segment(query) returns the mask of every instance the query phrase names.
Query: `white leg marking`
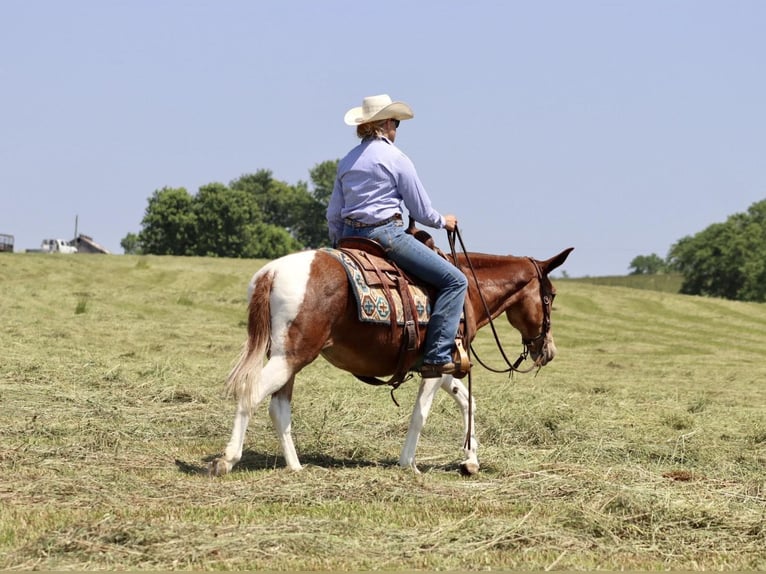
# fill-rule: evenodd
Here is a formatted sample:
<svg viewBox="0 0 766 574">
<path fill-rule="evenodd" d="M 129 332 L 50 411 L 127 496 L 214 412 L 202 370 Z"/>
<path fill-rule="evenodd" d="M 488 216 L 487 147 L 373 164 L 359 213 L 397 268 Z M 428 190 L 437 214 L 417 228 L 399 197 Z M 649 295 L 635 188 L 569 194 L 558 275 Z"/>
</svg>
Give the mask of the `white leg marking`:
<svg viewBox="0 0 766 574">
<path fill-rule="evenodd" d="M 227 474 L 237 462 L 241 459 L 245 433 L 249 420 L 249 409 L 245 400 L 239 400 L 231 437 L 227 445 L 222 459 L 218 459 L 217 464 L 222 466 L 214 470 L 215 474 Z"/>
<path fill-rule="evenodd" d="M 213 474 L 226 474 L 241 459 L 245 435 L 251 410 L 247 405 L 252 405 L 252 412 L 267 397 L 282 388 L 292 375 L 283 356 L 271 358 L 263 370 L 262 380 L 252 388 L 253 397 L 240 397 L 235 418 L 231 438 L 225 450 L 223 458 L 216 460 Z M 290 434 L 290 404 L 285 400 L 287 409 L 287 424 L 283 424 L 284 412 L 280 410 L 279 424 L 275 423 L 278 437 L 282 444 L 287 462 L 290 467 L 296 469 L 300 468 Z M 282 436 L 287 432 L 287 443 Z M 285 407 L 274 407 L 282 409 Z"/>
<path fill-rule="evenodd" d="M 467 458 L 461 464 L 461 469 L 468 474 L 474 474 L 479 471 L 478 450 L 478 442 L 475 435 L 475 425 L 474 418 L 476 406 L 476 402 L 475 397 L 471 397 L 470 413 L 469 411 L 468 390 L 459 379 L 456 379 L 451 376 L 446 376 L 442 382 L 442 389 L 449 393 L 460 408 L 463 420 L 464 430 L 464 437 L 467 436 L 470 421 L 471 436 L 469 445 L 465 445 L 465 440 L 463 446 L 464 454 Z"/>
<path fill-rule="evenodd" d="M 291 433 L 291 406 L 286 397 L 272 396 L 269 408 L 269 413 L 276 433 L 282 447 L 287 466 L 293 470 L 300 470 L 301 466 L 295 448 Z M 284 356 L 273 356 L 264 368 L 264 382 L 262 395 L 259 391 L 258 399 L 262 400 L 276 392 L 284 386 L 294 374 L 291 370 Z"/>
<path fill-rule="evenodd" d="M 283 452 L 287 466 L 292 470 L 300 471 L 302 467 L 298 458 L 291 433 L 291 407 L 290 402 L 287 397 L 280 395 L 273 395 L 269 407 L 269 413 L 282 447 Z"/>
<path fill-rule="evenodd" d="M 426 421 L 431 408 L 434 397 L 444 377 L 426 378 L 422 379 L 411 418 L 405 442 L 399 460 L 399 466 L 412 469 L 414 472 L 419 473 L 415 461 L 415 454 L 420 435 Z"/>
</svg>

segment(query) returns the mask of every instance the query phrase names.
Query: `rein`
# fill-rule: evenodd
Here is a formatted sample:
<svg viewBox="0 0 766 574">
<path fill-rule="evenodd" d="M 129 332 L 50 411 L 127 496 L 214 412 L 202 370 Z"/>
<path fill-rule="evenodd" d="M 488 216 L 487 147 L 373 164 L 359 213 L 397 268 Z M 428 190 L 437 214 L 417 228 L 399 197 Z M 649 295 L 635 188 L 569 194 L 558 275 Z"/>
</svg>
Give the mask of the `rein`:
<svg viewBox="0 0 766 574">
<path fill-rule="evenodd" d="M 471 352 L 484 368 L 494 373 L 528 373 L 537 367 L 539 372 L 540 365 L 535 364 L 527 369 L 519 369 L 519 365 L 528 357 L 530 345 L 546 337 L 550 330 L 551 321 L 550 314 L 550 304 L 553 296 L 544 288 L 543 274 L 538 263 L 533 258 L 527 257 L 535 268 L 540 288 L 540 294 L 543 307 L 543 321 L 540 334 L 533 338 L 527 339 L 522 338 L 523 350 L 515 362 L 511 363 L 504 350 L 494 325 L 492 316 L 483 294 L 472 263 L 469 257 L 459 230 L 456 224 L 454 231 L 447 232 L 450 249 L 454 264 L 457 265 L 457 254 L 455 244 L 457 238 L 474 281 L 495 340 L 496 345 L 508 367 L 504 369 L 496 369 L 488 366 L 480 359 L 473 346 L 471 334 L 466 332 L 465 336 L 470 341 L 467 351 L 470 366 Z M 470 413 L 472 413 L 472 374 L 469 368 L 468 375 L 468 403 L 469 413 L 464 448 L 470 450 L 473 432 Z"/>
<path fill-rule="evenodd" d="M 537 262 L 533 258 L 527 257 L 535 268 L 540 288 L 540 295 L 543 307 L 543 321 L 540 334 L 530 339 L 522 339 L 523 349 L 516 361 L 511 363 L 505 352 L 494 324 L 492 316 L 482 292 L 473 266 L 466 249 L 458 227 L 456 226 L 454 231 L 448 233 L 448 240 L 453 261 L 457 264 L 457 255 L 455 245 L 456 236 L 474 281 L 477 286 L 477 291 L 485 312 L 497 347 L 507 366 L 504 370 L 490 367 L 481 360 L 473 346 L 472 339 L 468 350 L 473 353 L 477 360 L 485 369 L 496 373 L 517 372 L 522 374 L 531 372 L 539 365 L 533 365 L 527 369 L 519 369 L 519 365 L 528 357 L 530 345 L 546 337 L 550 330 L 551 323 L 550 310 L 551 294 L 545 289 L 542 270 Z"/>
</svg>

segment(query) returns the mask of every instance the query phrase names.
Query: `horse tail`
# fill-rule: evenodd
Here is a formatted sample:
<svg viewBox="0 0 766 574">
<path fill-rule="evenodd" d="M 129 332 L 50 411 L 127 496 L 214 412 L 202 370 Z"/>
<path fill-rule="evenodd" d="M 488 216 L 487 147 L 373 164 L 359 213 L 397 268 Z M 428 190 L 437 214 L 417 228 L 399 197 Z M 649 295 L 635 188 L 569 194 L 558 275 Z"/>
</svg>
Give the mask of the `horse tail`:
<svg viewBox="0 0 766 574">
<path fill-rule="evenodd" d="M 248 314 L 248 337 L 243 346 L 239 359 L 228 375 L 226 383 L 226 390 L 228 394 L 233 394 L 239 401 L 243 401 L 249 410 L 252 411 L 265 360 L 270 350 L 271 327 L 270 306 L 270 297 L 274 276 L 273 271 L 263 271 L 254 277 L 249 290 L 250 292 Z"/>
</svg>

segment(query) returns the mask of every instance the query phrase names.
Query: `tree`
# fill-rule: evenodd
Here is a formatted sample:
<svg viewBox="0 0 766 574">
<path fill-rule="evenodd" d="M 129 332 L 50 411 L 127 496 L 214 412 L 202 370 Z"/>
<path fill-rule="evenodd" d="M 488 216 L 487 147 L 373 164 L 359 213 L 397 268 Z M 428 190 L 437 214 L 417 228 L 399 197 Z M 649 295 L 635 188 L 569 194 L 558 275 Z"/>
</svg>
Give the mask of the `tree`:
<svg viewBox="0 0 766 574">
<path fill-rule="evenodd" d="M 316 165 L 310 171 L 310 176 L 313 187 L 313 191 L 311 195 L 311 201 L 305 202 L 303 215 L 304 227 L 302 239 L 306 245 L 313 248 L 330 246 L 326 215 L 327 206 L 334 186 L 337 170 L 338 160 L 326 161 Z"/>
<path fill-rule="evenodd" d="M 142 229 L 136 239 L 129 234 L 124 240 L 124 249 L 140 249 L 145 253 L 158 254 L 272 258 L 305 248 L 316 248 L 329 245 L 325 212 L 333 187 L 338 160 L 319 163 L 310 172 L 314 189 L 310 192 L 306 182 L 291 185 L 274 179 L 270 170 L 260 170 L 255 173 L 243 175 L 229 184 L 213 183 L 202 186 L 194 197 L 183 188 L 165 188 L 155 191 L 149 201 L 142 223 Z"/>
<path fill-rule="evenodd" d="M 332 193 L 336 177 L 339 160 L 326 161 L 316 165 L 310 170 L 310 178 L 314 188 L 313 195 L 315 200 L 319 203 L 326 209 Z"/>
<path fill-rule="evenodd" d="M 219 183 L 213 183 L 201 187 L 193 202 L 193 209 L 197 226 L 196 239 L 191 253 L 204 256 L 235 257 L 243 257 L 248 240 L 245 231 L 246 227 L 260 220 L 260 213 L 253 197 L 243 191 L 229 188 Z"/>
<path fill-rule="evenodd" d="M 258 206 L 264 221 L 277 225 L 282 226 L 287 215 L 286 204 L 289 204 L 289 199 L 281 196 L 281 192 L 289 187 L 286 183 L 280 182 L 273 179 L 271 171 L 267 170 L 260 170 L 254 174 L 246 174 L 237 179 L 230 182 L 231 189 L 242 191 L 250 195 Z"/>
<path fill-rule="evenodd" d="M 751 205 L 747 213 L 731 215 L 726 222 L 713 224 L 695 235 L 684 237 L 671 247 L 668 258 L 668 264 L 684 276 L 681 292 L 687 294 L 707 295 L 747 301 L 766 301 L 766 200 Z"/>
<path fill-rule="evenodd" d="M 120 244 L 125 254 L 141 254 L 141 248 L 139 238 L 137 234 L 130 232 L 121 240 Z"/>
<path fill-rule="evenodd" d="M 276 226 L 264 223 L 256 223 L 247 227 L 245 232 L 246 242 L 244 249 L 243 257 L 254 258 L 274 259 L 283 256 L 301 249 L 301 245 L 290 234 L 287 230 Z"/>
<path fill-rule="evenodd" d="M 307 188 L 307 184 L 301 181 L 294 188 L 295 194 L 290 205 L 289 230 L 293 237 L 306 248 L 317 248 L 322 246 L 329 245 L 325 209 L 312 197 Z"/>
<path fill-rule="evenodd" d="M 193 199 L 185 188 L 164 188 L 156 190 L 149 200 L 142 223 L 142 229 L 139 234 L 139 241 L 144 253 L 163 255 L 188 255 L 194 243 L 196 219 L 192 209 Z"/>
<path fill-rule="evenodd" d="M 667 267 L 665 261 L 660 256 L 653 252 L 650 256 L 643 255 L 635 257 L 630 263 L 631 275 L 652 275 L 666 272 Z"/>
<path fill-rule="evenodd" d="M 310 172 L 315 188 L 313 195 L 304 181 L 292 186 L 273 179 L 271 172 L 267 170 L 260 170 L 254 174 L 247 174 L 231 182 L 230 187 L 245 191 L 254 197 L 263 215 L 263 221 L 284 228 L 305 248 L 315 248 L 329 245 L 325 212 L 334 181 L 338 161 L 327 161 L 314 167 Z"/>
</svg>

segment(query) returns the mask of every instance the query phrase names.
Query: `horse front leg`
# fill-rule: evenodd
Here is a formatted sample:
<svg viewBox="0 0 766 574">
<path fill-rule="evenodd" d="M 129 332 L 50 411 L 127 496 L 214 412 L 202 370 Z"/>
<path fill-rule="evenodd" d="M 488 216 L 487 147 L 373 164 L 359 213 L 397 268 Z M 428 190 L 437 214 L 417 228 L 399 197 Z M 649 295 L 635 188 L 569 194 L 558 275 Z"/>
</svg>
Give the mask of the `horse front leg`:
<svg viewBox="0 0 766 574">
<path fill-rule="evenodd" d="M 478 450 L 478 443 L 475 436 L 475 426 L 474 422 L 475 406 L 475 399 L 472 395 L 469 405 L 468 395 L 468 391 L 461 381 L 450 376 L 446 376 L 442 381 L 441 388 L 450 394 L 460 409 L 463 418 L 464 428 L 464 436 L 467 437 L 470 429 L 470 440 L 464 442 L 463 448 L 466 459 L 460 463 L 461 474 L 472 475 L 478 473 L 480 467 L 477 454 Z"/>
<path fill-rule="evenodd" d="M 435 394 L 445 376 L 436 378 L 424 378 L 420 385 L 410 422 L 405 442 L 399 460 L 399 466 L 405 468 L 411 468 L 416 474 L 420 474 L 415 462 L 415 454 L 420 435 L 424 426 L 431 408 Z"/>
</svg>

